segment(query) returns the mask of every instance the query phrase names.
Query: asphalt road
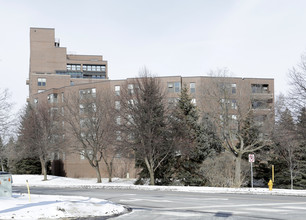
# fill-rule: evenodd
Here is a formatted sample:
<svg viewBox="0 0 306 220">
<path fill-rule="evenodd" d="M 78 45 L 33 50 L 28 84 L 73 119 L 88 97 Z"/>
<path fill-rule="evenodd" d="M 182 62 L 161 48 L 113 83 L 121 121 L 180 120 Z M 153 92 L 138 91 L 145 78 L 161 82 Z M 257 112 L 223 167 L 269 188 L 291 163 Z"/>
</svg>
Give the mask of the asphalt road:
<svg viewBox="0 0 306 220">
<path fill-rule="evenodd" d="M 155 191 L 131 190 L 101 189 L 60 188 L 53 188 L 31 187 L 31 193 L 36 194 L 63 195 L 85 196 L 106 199 L 110 201 L 128 206 L 134 209 L 129 213 L 112 219 L 144 219 L 148 220 L 153 219 L 161 220 L 168 219 L 256 219 L 292 219 L 296 220 L 301 219 L 306 219 L 306 197 L 284 196 L 260 195 L 230 194 L 215 194 L 199 193 L 177 192 Z M 27 192 L 25 187 L 12 187 L 15 192 Z"/>
</svg>

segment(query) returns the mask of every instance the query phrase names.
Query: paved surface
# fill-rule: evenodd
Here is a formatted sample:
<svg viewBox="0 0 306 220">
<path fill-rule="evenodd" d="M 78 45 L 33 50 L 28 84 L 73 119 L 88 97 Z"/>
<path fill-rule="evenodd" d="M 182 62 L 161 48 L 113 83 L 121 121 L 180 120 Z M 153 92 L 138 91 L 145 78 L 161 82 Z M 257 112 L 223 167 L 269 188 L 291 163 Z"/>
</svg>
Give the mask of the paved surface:
<svg viewBox="0 0 306 220">
<path fill-rule="evenodd" d="M 114 218 L 115 219 L 155 219 L 159 220 L 163 219 L 292 219 L 296 220 L 301 219 L 306 219 L 306 197 L 284 196 L 260 195 L 230 194 L 211 194 L 199 193 L 177 192 L 153 191 L 131 190 L 99 189 L 62 188 L 60 189 L 52 188 L 32 187 L 31 192 L 37 194 L 48 194 L 84 196 L 100 198 L 105 199 L 131 207 L 133 209 L 131 213 Z M 19 191 L 26 193 L 25 187 L 12 187 L 15 192 Z"/>
</svg>

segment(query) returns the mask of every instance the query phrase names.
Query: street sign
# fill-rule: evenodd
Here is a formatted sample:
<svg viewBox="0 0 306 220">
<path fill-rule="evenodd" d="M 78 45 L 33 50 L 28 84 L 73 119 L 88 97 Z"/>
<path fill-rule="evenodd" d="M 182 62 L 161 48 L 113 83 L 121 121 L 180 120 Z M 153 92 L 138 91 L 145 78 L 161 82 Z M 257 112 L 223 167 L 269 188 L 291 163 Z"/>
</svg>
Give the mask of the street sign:
<svg viewBox="0 0 306 220">
<path fill-rule="evenodd" d="M 255 163 L 255 156 L 256 155 L 252 154 L 247 155 L 249 156 L 249 161 L 251 165 L 251 186 L 253 189 L 253 170 L 252 165 L 254 161 Z"/>
<path fill-rule="evenodd" d="M 249 162 L 251 163 L 255 162 L 255 155 L 253 154 L 249 154 Z"/>
</svg>

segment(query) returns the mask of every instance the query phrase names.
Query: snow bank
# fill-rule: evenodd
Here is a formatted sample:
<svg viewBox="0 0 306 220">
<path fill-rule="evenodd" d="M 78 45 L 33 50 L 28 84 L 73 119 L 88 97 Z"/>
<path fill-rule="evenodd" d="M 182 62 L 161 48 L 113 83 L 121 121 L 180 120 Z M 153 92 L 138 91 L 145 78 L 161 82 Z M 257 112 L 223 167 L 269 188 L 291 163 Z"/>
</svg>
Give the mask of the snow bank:
<svg viewBox="0 0 306 220">
<path fill-rule="evenodd" d="M 53 176 L 48 176 L 48 181 L 42 181 L 43 177 L 40 175 L 13 175 L 13 186 L 26 186 L 26 180 L 28 180 L 30 186 L 56 187 L 60 187 L 62 188 L 66 187 L 89 188 L 98 188 L 121 189 L 127 189 L 148 190 L 171 191 L 191 192 L 204 193 L 228 193 L 251 194 L 260 194 L 283 195 L 306 196 L 306 190 L 273 189 L 272 191 L 269 191 L 268 186 L 265 188 L 232 188 L 210 187 L 194 187 L 172 186 L 158 186 L 138 185 L 134 185 L 135 179 L 127 179 L 113 178 L 113 182 L 107 183 L 108 179 L 103 179 L 102 183 L 96 183 L 96 179 L 78 179 L 61 177 Z"/>
<path fill-rule="evenodd" d="M 33 195 L 32 194 L 30 199 L 27 194 L 15 195 L 15 194 L 10 198 L 4 197 L 0 197 L 0 219 L 45 219 L 82 217 L 99 216 L 111 216 L 121 214 L 127 211 L 123 206 L 112 203 L 106 200 L 82 197 L 68 196 Z"/>
</svg>

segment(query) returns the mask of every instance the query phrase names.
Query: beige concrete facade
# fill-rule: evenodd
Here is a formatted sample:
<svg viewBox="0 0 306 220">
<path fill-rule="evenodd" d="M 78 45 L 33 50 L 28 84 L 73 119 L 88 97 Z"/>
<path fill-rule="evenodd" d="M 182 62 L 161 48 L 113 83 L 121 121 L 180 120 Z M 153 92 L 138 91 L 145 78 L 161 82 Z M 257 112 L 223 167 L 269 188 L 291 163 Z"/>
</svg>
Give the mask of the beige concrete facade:
<svg viewBox="0 0 306 220">
<path fill-rule="evenodd" d="M 30 65 L 29 78 L 26 83 L 29 85 L 29 97 L 31 98 L 33 94 L 49 89 L 78 84 L 96 82 L 103 80 L 108 79 L 108 72 L 107 61 L 103 60 L 103 57 L 99 55 L 79 55 L 67 54 L 67 49 L 64 47 L 60 47 L 60 41 L 55 38 L 55 30 L 51 28 L 30 28 Z"/>
<path fill-rule="evenodd" d="M 29 85 L 29 99 L 30 103 L 35 104 L 42 101 L 46 101 L 49 94 L 57 94 L 57 101 L 51 105 L 60 106 L 63 104 L 63 98 L 68 94 L 74 93 L 78 94 L 80 90 L 89 89 L 96 89 L 97 94 L 109 89 L 115 94 L 120 95 L 120 89 L 125 84 L 133 81 L 133 79 L 113 80 L 108 80 L 107 61 L 103 60 L 102 56 L 80 55 L 66 55 L 66 48 L 59 47 L 54 37 L 54 29 L 31 28 L 30 33 L 31 53 L 30 62 Z M 198 107 L 201 113 L 207 113 L 214 112 L 216 108 L 210 105 L 209 94 L 222 83 L 228 87 L 230 93 L 229 98 L 232 102 L 232 111 L 234 115 L 236 111 L 235 104 L 240 103 L 247 109 L 252 109 L 255 116 L 264 117 L 274 117 L 273 111 L 274 99 L 274 79 L 245 78 L 233 77 L 228 78 L 199 76 L 193 77 L 170 76 L 168 77 L 159 77 L 162 86 L 166 92 L 169 103 L 176 100 L 180 93 L 181 87 L 186 86 L 189 90 L 194 102 Z M 70 153 L 64 151 L 58 153 L 57 157 L 63 161 L 63 167 L 65 175 L 71 177 L 96 177 L 95 170 L 90 167 L 89 163 L 76 152 Z M 117 156 L 114 161 L 114 176 L 121 177 L 136 177 L 137 173 L 133 157 L 125 157 Z M 107 177 L 107 172 L 105 166 L 101 162 L 101 169 L 102 177 Z M 105 78 L 98 78 L 90 77 L 93 73 L 98 74 L 104 74 Z M 96 69 L 100 65 L 99 71 L 86 70 L 87 66 L 93 68 L 93 65 Z M 74 78 L 70 75 L 74 73 L 80 74 L 84 77 Z M 38 90 L 45 90 L 39 93 Z M 71 65 L 81 65 L 72 67 Z"/>
</svg>

